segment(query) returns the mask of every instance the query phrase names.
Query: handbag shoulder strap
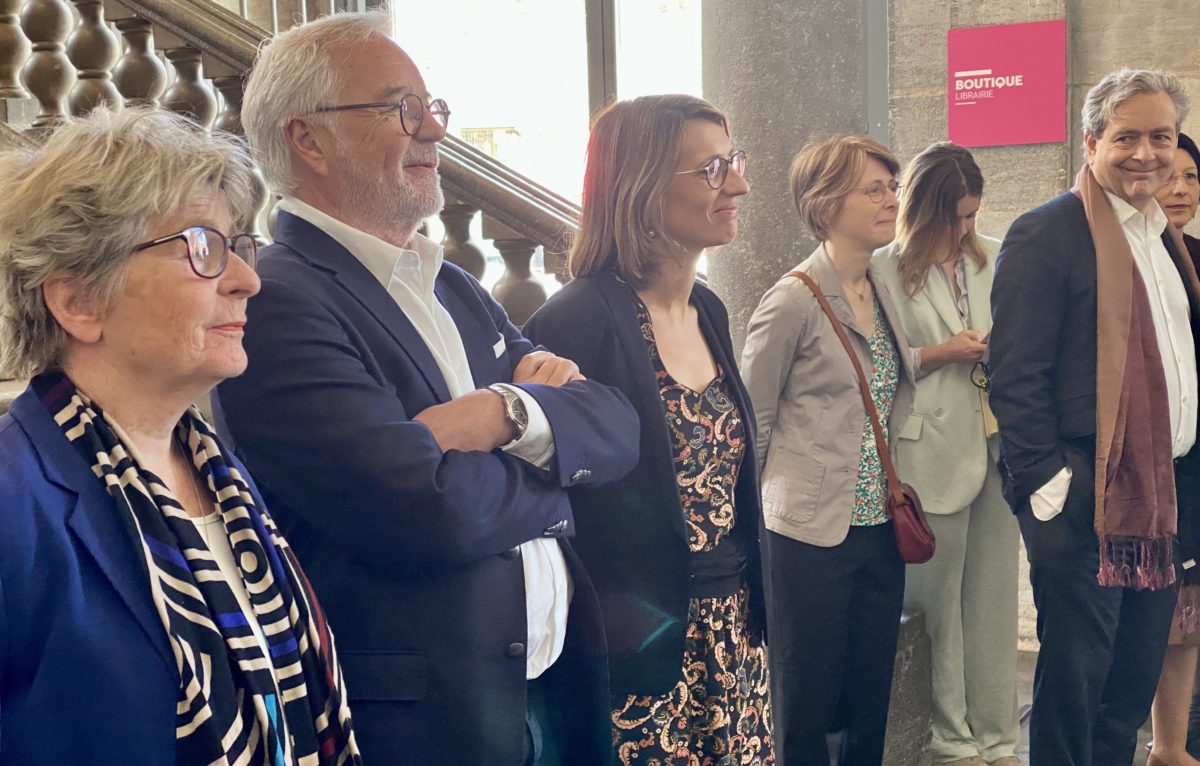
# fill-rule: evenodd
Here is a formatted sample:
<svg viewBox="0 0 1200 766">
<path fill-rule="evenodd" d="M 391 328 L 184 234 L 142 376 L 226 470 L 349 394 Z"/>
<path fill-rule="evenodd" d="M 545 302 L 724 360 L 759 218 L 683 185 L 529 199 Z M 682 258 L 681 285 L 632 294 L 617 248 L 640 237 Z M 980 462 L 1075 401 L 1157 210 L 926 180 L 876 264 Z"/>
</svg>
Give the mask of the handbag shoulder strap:
<svg viewBox="0 0 1200 766">
<path fill-rule="evenodd" d="M 826 297 L 812 278 L 808 274 L 796 269 L 788 275 L 800 279 L 812 292 L 826 315 L 849 357 L 857 375 L 861 395 L 874 432 L 877 452 L 886 474 L 890 493 L 895 501 L 900 502 L 903 498 L 900 485 L 883 432 L 878 412 L 870 393 L 869 383 L 858 357 L 840 321 L 835 315 Z"/>
</svg>

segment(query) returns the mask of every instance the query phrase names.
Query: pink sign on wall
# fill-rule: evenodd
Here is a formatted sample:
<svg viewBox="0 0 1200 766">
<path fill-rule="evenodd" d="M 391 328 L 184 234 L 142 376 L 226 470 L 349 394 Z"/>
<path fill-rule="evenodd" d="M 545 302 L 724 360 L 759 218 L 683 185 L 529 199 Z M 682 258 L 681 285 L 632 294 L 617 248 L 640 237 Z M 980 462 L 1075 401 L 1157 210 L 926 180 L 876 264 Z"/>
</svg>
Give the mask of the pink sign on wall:
<svg viewBox="0 0 1200 766">
<path fill-rule="evenodd" d="M 1066 139 L 1066 20 L 949 30 L 948 38 L 948 134 L 951 141 L 969 147 L 1059 142 Z"/>
</svg>

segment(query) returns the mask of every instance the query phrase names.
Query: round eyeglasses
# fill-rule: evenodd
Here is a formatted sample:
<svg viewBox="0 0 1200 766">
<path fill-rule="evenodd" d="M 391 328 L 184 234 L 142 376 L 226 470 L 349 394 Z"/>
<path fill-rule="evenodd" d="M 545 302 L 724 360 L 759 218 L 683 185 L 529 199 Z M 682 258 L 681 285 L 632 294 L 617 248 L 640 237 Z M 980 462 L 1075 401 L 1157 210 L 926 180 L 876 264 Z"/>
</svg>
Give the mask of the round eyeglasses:
<svg viewBox="0 0 1200 766">
<path fill-rule="evenodd" d="M 257 242 L 253 235 L 244 233 L 228 238 L 218 230 L 205 226 L 194 226 L 172 234 L 139 244 L 132 249 L 134 253 L 178 239 L 184 240 L 191 268 L 197 276 L 208 279 L 213 279 L 222 275 L 226 269 L 229 255 L 231 251 L 249 265 L 252 270 L 256 266 Z"/>
<path fill-rule="evenodd" d="M 401 127 L 407 135 L 415 137 L 427 113 L 442 129 L 446 129 L 450 115 L 450 111 L 445 100 L 439 98 L 430 100 L 428 105 L 415 93 L 408 93 L 396 101 L 387 101 L 320 107 L 314 112 L 321 113 L 375 109 L 373 110 L 395 111 L 399 114 Z"/>
<path fill-rule="evenodd" d="M 898 196 L 899 191 L 903 188 L 903 184 L 893 179 L 887 182 L 878 181 L 866 187 L 855 190 L 864 194 L 874 203 L 879 203 L 883 201 L 888 191 Z"/>
<path fill-rule="evenodd" d="M 747 157 L 745 150 L 737 150 L 728 157 L 715 157 L 702 167 L 689 170 L 679 171 L 675 175 L 693 174 L 702 175 L 709 186 L 715 190 L 721 189 L 727 180 L 730 166 L 741 176 L 745 176 Z"/>
<path fill-rule="evenodd" d="M 990 371 L 987 364 L 983 362 L 977 362 L 972 368 L 970 374 L 970 380 L 974 385 L 985 393 L 989 391 L 990 385 Z"/>
</svg>

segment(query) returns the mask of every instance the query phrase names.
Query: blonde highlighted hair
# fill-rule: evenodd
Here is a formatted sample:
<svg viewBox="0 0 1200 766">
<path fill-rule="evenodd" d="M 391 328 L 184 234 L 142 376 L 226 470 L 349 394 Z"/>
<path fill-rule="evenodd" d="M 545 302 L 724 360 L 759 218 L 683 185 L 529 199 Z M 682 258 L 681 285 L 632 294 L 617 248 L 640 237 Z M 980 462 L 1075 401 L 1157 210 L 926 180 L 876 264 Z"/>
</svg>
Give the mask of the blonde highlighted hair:
<svg viewBox="0 0 1200 766">
<path fill-rule="evenodd" d="M 587 153 L 580 230 L 573 241 L 567 261 L 571 276 L 581 276 L 614 268 L 631 286 L 642 287 L 658 272 L 653 255 L 663 242 L 672 244 L 663 229 L 665 194 L 680 158 L 686 124 L 691 120 L 705 120 L 719 125 L 729 134 L 727 118 L 706 100 L 684 95 L 654 95 L 613 103 L 594 118 Z"/>
<path fill-rule="evenodd" d="M 244 226 L 261 203 L 261 187 L 255 179 L 252 163 L 239 138 L 219 132 L 208 134 L 189 121 L 166 112 L 135 109 L 112 112 L 101 109 L 55 130 L 44 145 L 34 150 L 14 150 L 0 155 L 0 272 L 0 371 L 22 378 L 60 366 L 69 338 L 44 304 L 42 286 L 52 274 L 63 273 L 104 309 L 110 308 L 122 286 L 132 249 L 146 238 L 152 224 L 179 212 L 197 189 L 211 185 L 225 194 L 233 219 Z"/>
<path fill-rule="evenodd" d="M 827 240 L 830 226 L 839 213 L 846 197 L 854 191 L 869 161 L 874 159 L 882 163 L 894 177 L 899 171 L 899 163 L 887 148 L 870 136 L 855 134 L 837 134 L 811 140 L 795 155 L 789 170 L 789 183 L 796 209 L 805 224 L 817 239 Z"/>
<path fill-rule="evenodd" d="M 906 168 L 897 224 L 898 267 L 902 286 L 908 296 L 912 297 L 923 287 L 933 266 L 963 251 L 981 271 L 988 260 L 974 229 L 959 239 L 958 232 L 959 225 L 958 204 L 965 196 L 982 197 L 984 184 L 983 176 L 971 153 L 964 148 L 950 142 L 940 142 L 932 145 L 915 157 Z"/>
</svg>

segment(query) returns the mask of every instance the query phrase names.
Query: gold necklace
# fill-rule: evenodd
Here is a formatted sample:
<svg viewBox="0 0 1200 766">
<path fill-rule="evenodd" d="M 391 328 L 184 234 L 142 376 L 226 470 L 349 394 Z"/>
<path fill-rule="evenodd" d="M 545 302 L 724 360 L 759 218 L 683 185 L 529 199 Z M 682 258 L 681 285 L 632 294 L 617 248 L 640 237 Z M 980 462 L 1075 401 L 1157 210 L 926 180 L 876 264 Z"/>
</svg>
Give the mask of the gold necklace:
<svg viewBox="0 0 1200 766">
<path fill-rule="evenodd" d="M 870 282 L 866 280 L 865 285 L 862 291 L 858 291 L 843 283 L 843 287 L 853 294 L 857 296 L 861 302 L 866 302 L 868 293 L 870 289 Z"/>
</svg>

